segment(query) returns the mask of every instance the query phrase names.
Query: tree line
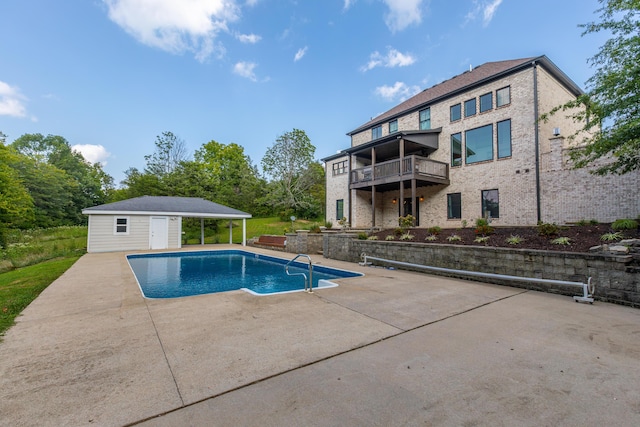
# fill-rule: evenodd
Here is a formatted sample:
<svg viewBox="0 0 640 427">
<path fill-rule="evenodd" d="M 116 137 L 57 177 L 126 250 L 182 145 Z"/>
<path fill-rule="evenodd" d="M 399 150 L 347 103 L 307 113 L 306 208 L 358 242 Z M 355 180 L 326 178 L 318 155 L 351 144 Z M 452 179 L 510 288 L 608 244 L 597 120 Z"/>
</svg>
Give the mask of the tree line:
<svg viewBox="0 0 640 427">
<path fill-rule="evenodd" d="M 302 218 L 316 218 L 324 215 L 324 167 L 314 159 L 315 149 L 304 130 L 294 129 L 278 137 L 261 160 L 263 175 L 244 151 L 243 147 L 235 143 L 225 144 L 212 140 L 204 144 L 190 157 L 183 139 L 167 131 L 156 137 L 154 152 L 145 156 L 145 169 L 130 168 L 125 171 L 125 177 L 118 189 L 112 177 L 106 173 L 100 163 L 91 164 L 61 136 L 34 134 L 26 134 L 7 145 L 5 135 L 0 132 L 0 246 L 4 246 L 2 237 L 4 228 L 29 228 L 85 224 L 87 219 L 80 213 L 84 208 L 145 195 L 199 197 L 259 216 L 278 215 L 286 220 L 292 215 Z"/>
</svg>

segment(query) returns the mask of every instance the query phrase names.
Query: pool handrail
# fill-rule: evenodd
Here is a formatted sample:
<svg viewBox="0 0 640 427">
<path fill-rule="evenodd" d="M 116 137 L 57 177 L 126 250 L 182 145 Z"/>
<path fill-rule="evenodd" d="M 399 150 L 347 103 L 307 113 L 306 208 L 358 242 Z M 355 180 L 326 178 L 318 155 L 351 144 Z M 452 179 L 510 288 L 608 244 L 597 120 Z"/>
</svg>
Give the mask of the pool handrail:
<svg viewBox="0 0 640 427">
<path fill-rule="evenodd" d="M 305 254 L 297 254 L 294 258 L 289 261 L 285 266 L 285 270 L 286 274 L 290 276 L 297 275 L 302 275 L 305 281 L 304 286 L 304 291 L 309 293 L 313 293 L 312 287 L 313 283 L 312 277 L 313 271 L 313 266 L 312 261 L 310 256 Z M 306 257 L 309 262 L 309 276 L 308 280 L 305 273 L 290 273 L 288 268 L 288 266 L 300 257 Z"/>
</svg>

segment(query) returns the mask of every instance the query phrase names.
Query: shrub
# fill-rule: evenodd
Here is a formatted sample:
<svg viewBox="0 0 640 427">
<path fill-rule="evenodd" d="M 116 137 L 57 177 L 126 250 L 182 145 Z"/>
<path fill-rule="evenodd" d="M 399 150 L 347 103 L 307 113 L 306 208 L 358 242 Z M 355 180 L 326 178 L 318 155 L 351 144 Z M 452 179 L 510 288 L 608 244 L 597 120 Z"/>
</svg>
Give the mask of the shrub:
<svg viewBox="0 0 640 427">
<path fill-rule="evenodd" d="M 441 231 L 441 227 L 437 226 L 432 226 L 434 227 L 429 227 L 427 230 L 430 235 L 432 235 L 437 236 Z"/>
<path fill-rule="evenodd" d="M 348 221 L 346 217 L 342 217 L 338 222 L 339 223 L 341 227 L 346 228 L 344 227 L 348 227 Z"/>
<path fill-rule="evenodd" d="M 638 228 L 638 223 L 636 220 L 632 219 L 617 219 L 617 220 L 613 222 L 611 226 L 613 230 L 632 230 Z"/>
<path fill-rule="evenodd" d="M 331 221 L 327 221 L 325 222 L 325 226 L 327 229 L 331 229 L 333 227 L 333 223 Z"/>
<path fill-rule="evenodd" d="M 425 240 L 428 241 L 436 241 L 438 237 L 436 236 L 438 235 L 432 234 L 428 234 L 430 235 L 426 236 Z"/>
<path fill-rule="evenodd" d="M 506 242 L 511 245 L 516 245 L 521 243 L 524 239 L 518 235 L 512 235 L 506 239 Z"/>
<path fill-rule="evenodd" d="M 404 217 L 399 217 L 399 226 L 404 230 L 405 230 L 411 227 L 415 224 L 415 217 L 409 214 Z"/>
<path fill-rule="evenodd" d="M 462 220 L 461 224 L 463 229 L 467 227 L 468 223 L 467 220 Z"/>
<path fill-rule="evenodd" d="M 610 242 L 619 240 L 623 238 L 623 234 L 620 232 L 616 232 L 612 233 L 606 233 L 601 236 L 601 240 L 604 241 Z"/>
<path fill-rule="evenodd" d="M 455 234 L 453 234 L 446 238 L 450 242 L 462 241 L 462 239 L 459 235 Z"/>
<path fill-rule="evenodd" d="M 563 245 L 570 245 L 571 243 L 571 239 L 567 237 L 559 237 L 557 238 L 552 240 L 551 242 L 552 244 Z"/>
<path fill-rule="evenodd" d="M 413 240 L 415 236 L 408 232 L 403 234 L 399 237 L 399 239 L 404 241 L 409 240 Z"/>
<path fill-rule="evenodd" d="M 589 223 L 586 219 L 582 219 L 576 222 L 576 226 L 585 226 L 589 224 Z"/>
<path fill-rule="evenodd" d="M 488 236 L 477 236 L 474 240 L 475 243 L 482 243 L 486 244 L 489 241 L 490 237 Z"/>
<path fill-rule="evenodd" d="M 321 231 L 320 226 L 317 224 L 315 224 L 311 226 L 310 231 L 312 233 L 320 233 Z"/>
<path fill-rule="evenodd" d="M 357 236 L 359 240 L 367 240 L 368 238 L 368 237 L 367 233 L 363 232 L 358 233 L 358 236 Z"/>
<path fill-rule="evenodd" d="M 590 221 L 589 219 L 589 224 L 592 225 L 598 225 L 599 223 L 599 221 L 595 219 L 591 219 Z"/>
<path fill-rule="evenodd" d="M 387 235 L 385 239 L 386 241 L 390 241 L 395 240 L 395 239 L 394 235 Z"/>
<path fill-rule="evenodd" d="M 400 227 L 398 227 L 394 229 L 394 234 L 398 237 L 404 234 L 404 230 Z"/>
<path fill-rule="evenodd" d="M 541 236 L 548 236 L 546 237 L 554 236 L 558 234 L 559 227 L 554 223 L 545 223 L 541 221 L 540 221 L 537 226 L 538 234 Z"/>
<path fill-rule="evenodd" d="M 474 231 L 476 235 L 486 236 L 490 235 L 494 233 L 494 228 L 489 225 L 489 221 L 486 219 L 482 218 L 478 218 L 475 222 L 476 227 Z"/>
<path fill-rule="evenodd" d="M 378 236 L 374 235 L 372 236 L 370 236 L 366 239 L 369 240 L 378 240 Z"/>
</svg>

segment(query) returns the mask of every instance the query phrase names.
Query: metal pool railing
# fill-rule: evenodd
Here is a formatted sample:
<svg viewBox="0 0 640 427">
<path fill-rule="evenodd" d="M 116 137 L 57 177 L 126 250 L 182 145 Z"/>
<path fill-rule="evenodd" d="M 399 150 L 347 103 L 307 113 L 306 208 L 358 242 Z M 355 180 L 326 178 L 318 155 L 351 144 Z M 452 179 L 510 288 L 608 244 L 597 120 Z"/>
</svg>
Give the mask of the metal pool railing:
<svg viewBox="0 0 640 427">
<path fill-rule="evenodd" d="M 285 271 L 287 275 L 291 276 L 298 275 L 302 275 L 304 278 L 304 288 L 305 292 L 313 293 L 312 287 L 313 283 L 313 265 L 310 256 L 303 254 L 298 254 L 291 260 L 285 265 Z M 306 274 L 301 272 L 299 273 L 289 273 L 289 265 L 300 257 L 307 257 L 309 264 L 309 278 L 307 278 Z"/>
</svg>

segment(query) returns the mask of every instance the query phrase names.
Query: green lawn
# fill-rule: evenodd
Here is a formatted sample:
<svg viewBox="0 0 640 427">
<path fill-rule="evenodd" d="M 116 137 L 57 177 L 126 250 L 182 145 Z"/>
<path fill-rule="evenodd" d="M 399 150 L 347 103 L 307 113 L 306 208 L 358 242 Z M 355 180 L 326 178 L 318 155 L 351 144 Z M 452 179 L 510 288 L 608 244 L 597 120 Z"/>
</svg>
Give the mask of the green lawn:
<svg viewBox="0 0 640 427">
<path fill-rule="evenodd" d="M 34 265 L 14 270 L 0 274 L 0 336 L 11 326 L 14 324 L 14 319 L 51 283 L 61 275 L 76 262 L 80 255 L 74 255 L 63 258 L 51 260 Z"/>
</svg>

